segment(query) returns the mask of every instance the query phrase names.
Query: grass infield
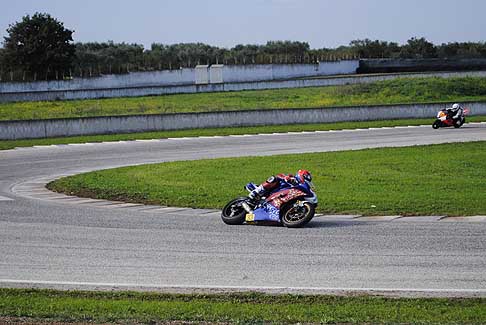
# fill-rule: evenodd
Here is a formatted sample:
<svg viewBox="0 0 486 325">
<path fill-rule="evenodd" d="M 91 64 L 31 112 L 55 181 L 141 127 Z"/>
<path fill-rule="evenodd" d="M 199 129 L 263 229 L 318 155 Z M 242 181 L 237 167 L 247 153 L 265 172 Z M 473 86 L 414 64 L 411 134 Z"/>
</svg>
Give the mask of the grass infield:
<svg viewBox="0 0 486 325">
<path fill-rule="evenodd" d="M 112 322 L 121 323 L 144 323 L 149 324 L 172 321 L 243 323 L 247 324 L 280 323 L 387 323 L 485 324 L 486 320 L 486 300 L 481 298 L 469 299 L 453 299 L 431 298 L 425 299 L 369 297 L 365 296 L 351 297 L 280 295 L 275 296 L 255 293 L 219 295 L 175 295 L 151 293 L 119 292 L 89 292 L 13 289 L 0 289 L 0 318 L 15 317 L 31 320 L 101 323 Z"/>
<path fill-rule="evenodd" d="M 320 202 L 316 211 L 329 214 L 338 213 L 372 215 L 486 215 L 486 142 L 473 142 L 397 148 L 386 148 L 339 152 L 331 152 L 296 155 L 283 155 L 267 157 L 252 157 L 175 162 L 119 168 L 88 173 L 60 179 L 47 185 L 52 190 L 80 196 L 122 201 L 185 207 L 220 208 L 232 198 L 246 194 L 242 186 L 249 181 L 261 182 L 270 175 L 280 172 L 292 173 L 301 168 L 309 169 L 313 174 Z"/>
<path fill-rule="evenodd" d="M 400 104 L 411 103 L 444 103 L 486 100 L 486 78 L 477 77 L 455 78 L 402 78 L 365 84 L 318 87 L 213 93 L 185 94 L 124 98 L 58 101 L 4 103 L 0 105 L 0 120 L 21 120 L 78 117 L 147 114 L 178 113 L 189 112 L 209 112 L 235 110 L 245 110 L 291 108 L 307 108 L 370 105 Z"/>
</svg>

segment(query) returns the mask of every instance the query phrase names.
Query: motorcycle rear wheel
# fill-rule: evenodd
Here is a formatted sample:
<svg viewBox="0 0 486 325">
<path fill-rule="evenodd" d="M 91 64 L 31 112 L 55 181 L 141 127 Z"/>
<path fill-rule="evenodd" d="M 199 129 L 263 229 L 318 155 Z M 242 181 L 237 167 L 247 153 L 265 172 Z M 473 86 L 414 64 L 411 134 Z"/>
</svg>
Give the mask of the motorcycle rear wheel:
<svg viewBox="0 0 486 325">
<path fill-rule="evenodd" d="M 454 123 L 454 127 L 457 128 L 459 128 L 464 124 L 465 120 L 466 119 L 462 119 L 460 120 L 459 120 Z"/>
<path fill-rule="evenodd" d="M 222 211 L 221 217 L 224 223 L 231 225 L 240 225 L 245 222 L 246 210 L 240 205 L 248 198 L 242 197 L 231 200 L 228 204 L 226 204 Z"/>
<path fill-rule="evenodd" d="M 281 221 L 283 225 L 289 228 L 296 228 L 301 227 L 305 225 L 314 217 L 315 211 L 315 206 L 308 202 L 303 202 L 298 200 L 293 200 L 286 204 L 281 211 Z"/>
</svg>

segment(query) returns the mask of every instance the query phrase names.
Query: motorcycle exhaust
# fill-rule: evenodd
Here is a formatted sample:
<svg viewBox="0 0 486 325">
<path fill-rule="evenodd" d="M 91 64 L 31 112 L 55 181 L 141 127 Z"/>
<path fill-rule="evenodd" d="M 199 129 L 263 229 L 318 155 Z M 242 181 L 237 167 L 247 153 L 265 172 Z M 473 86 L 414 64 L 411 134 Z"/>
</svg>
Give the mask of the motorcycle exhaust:
<svg viewBox="0 0 486 325">
<path fill-rule="evenodd" d="M 243 202 L 241 205 L 247 213 L 252 213 L 253 211 L 250 207 L 246 202 Z"/>
</svg>

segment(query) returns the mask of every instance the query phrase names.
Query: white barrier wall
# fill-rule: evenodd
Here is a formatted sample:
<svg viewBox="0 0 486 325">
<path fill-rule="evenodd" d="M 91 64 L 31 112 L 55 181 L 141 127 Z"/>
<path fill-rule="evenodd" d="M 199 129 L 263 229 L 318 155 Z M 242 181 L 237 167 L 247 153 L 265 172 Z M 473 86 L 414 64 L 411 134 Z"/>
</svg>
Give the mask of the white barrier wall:
<svg viewBox="0 0 486 325">
<path fill-rule="evenodd" d="M 12 82 L 0 83 L 0 93 L 34 92 L 39 91 L 79 90 L 98 89 L 130 88 L 135 87 L 160 86 L 163 85 L 172 86 L 188 84 L 194 84 L 195 76 L 195 69 L 181 69 L 177 70 L 168 70 L 148 72 L 135 72 L 127 74 L 117 75 L 107 75 L 99 77 L 74 79 L 73 80 L 55 81 L 19 82 Z"/>
<path fill-rule="evenodd" d="M 120 75 L 107 75 L 99 77 L 57 81 L 17 82 L 0 82 L 0 94 L 9 93 L 43 92 L 50 91 L 68 91 L 114 89 L 165 86 L 173 86 L 230 82 L 247 82 L 296 78 L 335 74 L 354 74 L 359 65 L 359 61 L 352 61 L 322 62 L 318 64 L 256 65 L 227 66 L 221 65 L 201 65 L 194 68 L 146 72 L 136 72 Z"/>
<path fill-rule="evenodd" d="M 223 66 L 223 82 L 245 82 L 258 81 L 273 80 L 320 76 L 342 74 L 355 74 L 359 66 L 359 60 L 351 60 L 347 61 L 323 62 L 316 64 L 279 64 L 257 65 L 247 65 Z"/>
<path fill-rule="evenodd" d="M 105 98 L 130 97 L 187 93 L 219 92 L 228 91 L 255 90 L 312 87 L 345 85 L 363 83 L 368 83 L 385 80 L 390 80 L 398 78 L 415 78 L 438 77 L 442 78 L 465 77 L 486 77 L 486 71 L 472 71 L 468 72 L 437 72 L 414 74 L 393 74 L 364 76 L 362 75 L 353 75 L 336 77 L 318 78 L 303 78 L 299 79 L 247 82 L 196 84 L 168 86 L 158 86 L 119 88 L 76 90 L 43 91 L 8 93 L 0 93 L 0 102 L 29 101 L 64 100 Z"/>
<path fill-rule="evenodd" d="M 209 66 L 207 65 L 197 65 L 195 68 L 195 84 L 208 84 L 209 82 Z"/>
<path fill-rule="evenodd" d="M 223 83 L 224 81 L 223 73 L 224 65 L 216 64 L 215 65 L 211 65 L 209 72 L 209 77 L 210 83 L 215 84 Z"/>
<path fill-rule="evenodd" d="M 227 83 L 236 82 L 248 82 L 252 81 L 273 80 L 273 74 L 272 65 L 240 65 L 242 66 L 234 65 L 225 65 L 223 68 L 223 81 Z"/>
</svg>

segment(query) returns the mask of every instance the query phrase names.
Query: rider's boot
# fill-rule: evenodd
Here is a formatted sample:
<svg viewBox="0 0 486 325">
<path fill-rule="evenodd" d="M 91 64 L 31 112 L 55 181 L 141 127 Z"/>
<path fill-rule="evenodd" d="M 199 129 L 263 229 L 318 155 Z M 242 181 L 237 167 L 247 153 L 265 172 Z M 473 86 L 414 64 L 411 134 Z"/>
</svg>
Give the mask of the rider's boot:
<svg viewBox="0 0 486 325">
<path fill-rule="evenodd" d="M 263 185 L 260 185 L 257 187 L 249 193 L 248 197 L 250 200 L 250 202 L 256 204 L 260 199 L 263 195 L 265 191 Z"/>
</svg>

